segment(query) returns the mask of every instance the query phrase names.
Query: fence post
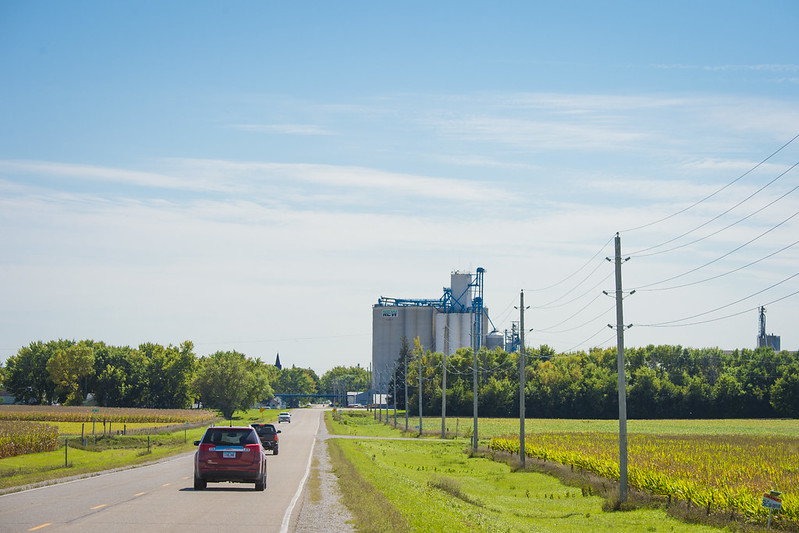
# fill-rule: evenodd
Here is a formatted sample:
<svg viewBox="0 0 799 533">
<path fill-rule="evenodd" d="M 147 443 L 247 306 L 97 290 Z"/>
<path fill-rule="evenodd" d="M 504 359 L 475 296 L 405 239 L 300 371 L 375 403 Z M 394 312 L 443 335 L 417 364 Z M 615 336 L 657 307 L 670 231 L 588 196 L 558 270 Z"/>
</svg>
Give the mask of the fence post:
<svg viewBox="0 0 799 533">
<path fill-rule="evenodd" d="M 68 467 L 68 438 L 65 438 L 65 467 Z"/>
</svg>

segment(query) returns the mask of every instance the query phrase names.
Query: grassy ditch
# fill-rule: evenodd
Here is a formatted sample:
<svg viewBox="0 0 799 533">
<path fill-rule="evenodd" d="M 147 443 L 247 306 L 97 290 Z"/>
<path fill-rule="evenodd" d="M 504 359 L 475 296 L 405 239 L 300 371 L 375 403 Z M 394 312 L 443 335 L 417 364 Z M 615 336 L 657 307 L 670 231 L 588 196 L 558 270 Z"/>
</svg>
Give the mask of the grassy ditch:
<svg viewBox="0 0 799 533">
<path fill-rule="evenodd" d="M 358 531 L 423 531 L 427 532 L 482 531 L 488 532 L 527 531 L 549 531 L 583 533 L 587 531 L 616 531 L 691 532 L 714 531 L 710 527 L 684 523 L 670 517 L 661 509 L 637 509 L 626 512 L 605 512 L 606 500 L 587 487 L 569 487 L 551 476 L 536 472 L 514 470 L 506 463 L 464 453 L 463 443 L 452 442 L 369 440 L 341 440 L 330 441 L 331 460 L 341 485 L 344 502 L 355 517 Z"/>
<path fill-rule="evenodd" d="M 557 457 L 557 453 L 569 455 L 572 446 L 584 442 L 584 461 L 605 460 L 603 443 L 608 439 L 612 445 L 607 460 L 612 463 L 619 444 L 612 438 L 618 422 L 610 420 L 555 420 L 533 419 L 527 421 L 527 447 L 553 439 L 557 442 L 543 454 L 529 454 L 525 470 L 521 473 L 518 457 L 518 438 L 515 451 L 497 446 L 487 447 L 497 436 L 512 441 L 514 429 L 518 433 L 518 421 L 507 419 L 480 419 L 480 453 L 471 454 L 469 432 L 462 431 L 467 421 L 448 418 L 446 422 L 461 430 L 456 438 L 451 430 L 445 443 L 422 438 L 415 441 L 343 441 L 336 444 L 343 450 L 339 457 L 352 462 L 374 492 L 385 493 L 403 514 L 426 513 L 427 509 L 403 509 L 403 501 L 431 502 L 429 491 L 434 488 L 461 503 L 444 512 L 455 513 L 454 509 L 501 509 L 503 513 L 514 513 L 515 503 L 504 507 L 479 494 L 475 487 L 501 486 L 505 479 L 521 479 L 525 474 L 544 473 L 568 492 L 560 494 L 563 500 L 575 496 L 568 488 L 578 489 L 591 516 L 596 518 L 597 507 L 590 498 L 598 498 L 599 510 L 611 526 L 588 526 L 588 530 L 608 529 L 621 530 L 662 531 L 665 523 L 676 531 L 695 523 L 737 531 L 765 531 L 765 520 L 758 500 L 751 504 L 759 509 L 747 513 L 721 503 L 723 491 L 703 480 L 714 499 L 706 504 L 685 488 L 670 494 L 641 483 L 636 469 L 652 463 L 654 469 L 647 479 L 674 476 L 680 463 L 698 479 L 699 474 L 714 468 L 728 481 L 734 476 L 747 478 L 747 484 L 761 491 L 773 488 L 794 487 L 789 481 L 796 477 L 795 458 L 799 420 L 662 420 L 641 420 L 629 425 L 636 430 L 631 439 L 631 479 L 627 503 L 618 502 L 618 462 L 615 477 Z M 329 432 L 350 435 L 394 437 L 419 437 L 418 429 L 404 433 L 404 423 L 393 429 L 391 424 L 381 423 L 370 413 L 344 411 L 328 418 Z M 734 464 L 736 443 L 749 441 L 763 449 L 763 441 L 781 442 L 784 457 L 771 466 L 762 460 L 763 450 L 744 453 L 740 464 Z M 506 464 L 507 474 L 493 473 L 484 477 L 468 475 L 467 469 L 477 457 Z M 627 516 L 630 512 L 656 512 L 657 524 L 614 522 L 612 515 Z M 426 452 L 400 470 L 384 463 L 382 457 L 397 456 L 396 464 L 414 455 L 406 446 L 424 446 Z M 423 462 L 436 456 L 437 450 L 449 447 L 464 461 L 458 468 L 451 466 L 452 458 L 427 464 Z M 772 520 L 772 530 L 799 531 L 789 517 L 789 509 Z M 425 418 L 423 437 L 440 436 L 440 418 Z M 569 524 L 548 528 L 529 516 L 524 530 L 568 530 Z M 514 530 L 519 526 L 514 520 L 481 523 L 481 527 Z M 399 497 L 389 496 L 407 484 L 417 489 Z M 636 439 L 652 442 L 653 447 L 636 451 Z M 419 482 L 417 472 L 432 472 L 438 476 Z M 665 445 L 672 442 L 692 444 L 673 451 Z M 792 494 L 783 493 L 784 505 L 792 505 Z M 524 496 L 533 500 L 537 492 L 533 486 Z M 530 509 L 522 498 L 519 508 Z M 558 499 L 557 492 L 544 492 Z M 472 524 L 476 522 L 461 518 L 461 522 Z M 409 524 L 409 530 L 417 530 L 417 525 Z M 706 457 L 714 449 L 717 456 Z M 426 431 L 435 426 L 439 431 Z"/>
</svg>

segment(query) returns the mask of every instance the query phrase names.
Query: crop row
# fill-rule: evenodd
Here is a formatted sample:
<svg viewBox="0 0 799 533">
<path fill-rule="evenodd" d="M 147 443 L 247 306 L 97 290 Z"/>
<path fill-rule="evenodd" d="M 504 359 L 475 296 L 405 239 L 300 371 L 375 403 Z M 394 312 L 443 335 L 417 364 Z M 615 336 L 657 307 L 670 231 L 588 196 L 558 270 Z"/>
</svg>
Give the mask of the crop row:
<svg viewBox="0 0 799 533">
<path fill-rule="evenodd" d="M 762 494 L 772 489 L 784 492 L 782 518 L 799 523 L 799 439 L 788 437 L 717 436 L 629 435 L 628 440 L 628 483 L 632 486 L 651 493 L 678 499 L 706 508 L 708 512 L 722 510 L 734 511 L 753 517 L 769 513 L 761 506 Z M 613 480 L 619 480 L 619 446 L 617 433 L 544 433 L 525 436 L 525 451 L 528 456 L 574 466 Z M 512 453 L 519 453 L 519 440 L 517 436 L 491 438 L 490 449 Z"/>
<path fill-rule="evenodd" d="M 53 406 L 31 405 L 2 405 L 0 409 L 0 420 L 46 421 L 61 422 L 89 422 L 93 420 L 124 423 L 143 422 L 170 423 L 194 423 L 213 420 L 217 415 L 213 411 L 193 409 L 161 409 L 90 407 L 86 406 Z"/>
<path fill-rule="evenodd" d="M 50 425 L 32 422 L 14 421 L 8 421 L 0 420 L 0 459 L 23 454 L 50 451 L 56 450 L 58 443 L 58 431 L 56 427 Z"/>
</svg>

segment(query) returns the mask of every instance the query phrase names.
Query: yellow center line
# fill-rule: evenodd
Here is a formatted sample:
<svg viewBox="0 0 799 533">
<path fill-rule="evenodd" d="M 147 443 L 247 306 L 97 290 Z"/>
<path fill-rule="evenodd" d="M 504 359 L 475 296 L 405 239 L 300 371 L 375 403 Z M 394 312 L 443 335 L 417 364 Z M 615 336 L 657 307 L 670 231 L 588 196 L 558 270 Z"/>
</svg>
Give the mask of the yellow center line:
<svg viewBox="0 0 799 533">
<path fill-rule="evenodd" d="M 52 523 L 46 523 L 41 525 L 28 529 L 28 531 L 33 531 L 41 529 L 50 525 L 52 525 Z"/>
<path fill-rule="evenodd" d="M 102 504 L 100 505 L 96 505 L 98 506 L 91 507 L 91 510 L 96 510 L 104 507 L 108 505 L 106 504 Z"/>
<path fill-rule="evenodd" d="M 142 492 L 135 494 L 134 497 L 136 497 L 146 494 L 146 492 Z"/>
<path fill-rule="evenodd" d="M 170 485 L 170 483 L 166 483 L 162 485 L 162 487 L 166 487 Z"/>
</svg>

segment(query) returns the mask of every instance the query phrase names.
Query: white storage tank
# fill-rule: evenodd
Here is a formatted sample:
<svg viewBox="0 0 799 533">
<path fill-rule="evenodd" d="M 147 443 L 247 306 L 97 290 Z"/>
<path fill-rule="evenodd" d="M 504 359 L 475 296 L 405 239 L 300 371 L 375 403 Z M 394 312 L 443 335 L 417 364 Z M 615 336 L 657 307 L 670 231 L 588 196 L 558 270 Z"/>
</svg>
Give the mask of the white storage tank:
<svg viewBox="0 0 799 533">
<path fill-rule="evenodd" d="M 451 293 L 453 301 L 453 307 L 456 312 L 461 312 L 471 308 L 472 304 L 472 289 L 470 286 L 472 282 L 472 274 L 456 271 L 451 272 Z"/>
<path fill-rule="evenodd" d="M 492 350 L 499 348 L 505 349 L 504 344 L 504 333 L 497 330 L 494 330 L 486 336 L 486 344 L 487 349 Z"/>
</svg>

